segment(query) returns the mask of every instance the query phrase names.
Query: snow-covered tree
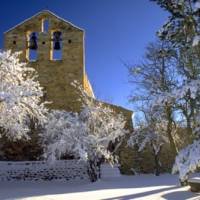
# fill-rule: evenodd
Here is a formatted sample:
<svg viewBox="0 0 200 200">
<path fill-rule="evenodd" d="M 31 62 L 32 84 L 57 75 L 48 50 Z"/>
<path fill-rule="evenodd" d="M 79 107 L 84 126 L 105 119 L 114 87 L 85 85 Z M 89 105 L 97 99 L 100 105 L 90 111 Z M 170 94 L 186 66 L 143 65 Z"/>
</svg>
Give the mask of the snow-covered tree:
<svg viewBox="0 0 200 200">
<path fill-rule="evenodd" d="M 83 89 L 75 83 L 77 90 L 80 92 L 83 105 L 83 108 L 80 113 L 71 113 L 64 111 L 54 111 L 49 115 L 48 122 L 45 127 L 44 133 L 42 133 L 45 148 L 45 156 L 49 159 L 54 160 L 59 158 L 66 153 L 72 154 L 77 158 L 84 160 L 87 164 L 88 170 L 88 174 L 91 180 L 92 181 L 96 181 L 100 176 L 100 169 L 101 163 L 105 160 L 109 162 L 109 163 L 113 163 L 115 160 L 114 152 L 110 151 L 109 147 L 111 143 L 119 143 L 126 132 L 125 127 L 125 122 L 124 117 L 120 114 L 115 113 L 113 110 L 101 103 L 92 98 L 87 96 Z"/>
<path fill-rule="evenodd" d="M 169 43 L 160 41 L 149 44 L 147 48 L 144 60 L 141 64 L 129 67 L 130 75 L 130 82 L 133 83 L 133 86 L 138 88 L 133 90 L 130 99 L 131 103 L 135 104 L 136 111 L 143 112 L 145 116 L 148 115 L 149 108 L 153 109 L 155 114 L 165 122 L 167 123 L 167 127 L 166 131 L 170 142 L 171 147 L 174 153 L 177 154 L 177 146 L 173 135 L 174 121 L 174 109 L 175 99 L 170 96 L 171 92 L 177 87 L 177 79 L 176 81 L 177 74 L 176 65 L 177 63 L 176 52 Z"/>
<path fill-rule="evenodd" d="M 189 145 L 185 148 L 181 150 L 176 158 L 174 166 L 172 171 L 173 173 L 177 173 L 178 171 L 179 175 L 180 181 L 182 185 L 186 185 L 190 173 L 194 173 L 196 170 L 200 168 L 200 140 L 194 140 L 192 144 Z"/>
<path fill-rule="evenodd" d="M 54 161 L 57 159 L 61 158 L 62 155 L 66 153 L 71 154 L 77 158 L 77 157 L 81 157 L 81 159 L 85 160 L 86 158 L 85 159 L 86 154 L 82 153 L 82 147 L 81 142 L 86 143 L 84 142 L 88 142 L 82 140 L 86 133 L 84 132 L 83 125 L 79 118 L 79 114 L 65 111 L 53 110 L 48 114 L 47 118 L 47 122 L 44 127 L 44 130 L 41 134 L 44 146 L 44 157 L 48 159 L 50 161 Z"/>
<path fill-rule="evenodd" d="M 167 41 L 172 44 L 177 53 L 177 58 L 179 62 L 176 67 L 180 77 L 179 78 L 178 91 L 175 90 L 173 93 L 180 92 L 181 96 L 177 104 L 178 109 L 180 109 L 186 119 L 187 123 L 187 128 L 191 135 L 193 126 L 196 122 L 196 118 L 198 114 L 199 110 L 198 102 L 199 100 L 199 90 L 197 84 L 200 84 L 200 65 L 199 67 L 200 60 L 199 41 L 198 39 L 200 35 L 200 14 L 199 16 L 200 8 L 200 0 L 152 0 L 154 1 L 163 8 L 168 11 L 170 16 L 167 21 L 163 26 L 158 33 L 158 35 L 163 41 Z M 194 89 L 196 94 L 194 95 Z"/>
<path fill-rule="evenodd" d="M 28 138 L 27 132 L 29 131 L 29 124 L 30 120 L 34 119 L 37 124 L 45 122 L 45 115 L 47 111 L 42 102 L 41 104 L 41 99 L 43 95 L 42 89 L 39 83 L 36 79 L 37 78 L 36 73 L 33 68 L 29 68 L 26 64 L 19 61 L 19 53 L 11 53 L 11 51 L 2 51 L 0 54 L 0 131 L 0 136 L 5 136 L 10 139 L 19 139 L 23 137 Z"/>
<path fill-rule="evenodd" d="M 131 102 L 138 106 L 136 107 L 145 117 L 145 123 L 150 127 L 154 122 L 148 120 L 148 118 L 156 118 L 160 120 L 159 123 L 165 125 L 164 131 L 158 129 L 157 131 L 164 136 L 167 136 L 171 146 L 171 148 L 175 154 L 178 154 L 178 147 L 175 140 L 176 134 L 176 127 L 181 126 L 187 133 L 193 137 L 195 133 L 195 128 L 198 124 L 199 107 L 200 99 L 200 80 L 198 74 L 197 66 L 198 60 L 192 59 L 194 68 L 189 66 L 188 65 L 188 61 L 189 55 L 181 56 L 178 50 L 172 46 L 169 42 L 162 41 L 157 44 L 151 44 L 147 47 L 146 58 L 142 64 L 130 68 L 131 82 L 138 87 L 137 90 L 133 90 L 131 98 Z M 153 132 L 151 127 L 150 129 L 146 129 L 146 135 L 148 140 L 149 132 Z M 196 74 L 196 78 L 192 78 L 192 74 Z M 146 137 L 142 137 L 144 142 L 146 141 Z M 154 113 L 148 111 L 152 109 Z M 189 75 L 185 72 L 187 71 Z"/>
<path fill-rule="evenodd" d="M 167 21 L 163 26 L 158 33 L 161 38 L 167 40 L 171 42 L 177 47 L 181 48 L 184 47 L 191 48 L 192 45 L 196 46 L 199 42 L 200 25 L 199 22 L 200 18 L 199 14 L 200 8 L 200 1 L 198 0 L 152 0 L 150 1 L 155 1 L 159 6 L 169 12 L 169 17 Z"/>
<path fill-rule="evenodd" d="M 183 115 L 187 130 L 187 133 L 193 137 L 194 139 L 193 143 L 188 146 L 184 149 L 180 151 L 176 159 L 173 172 L 180 172 L 180 179 L 183 184 L 186 181 L 190 172 L 194 172 L 199 166 L 199 156 L 197 155 L 199 152 L 199 130 L 197 129 L 200 125 L 199 123 L 200 105 L 200 92 L 199 88 L 200 84 L 200 53 L 199 49 L 200 33 L 200 0 L 153 0 L 160 6 L 169 12 L 169 16 L 168 20 L 161 29 L 158 33 L 159 37 L 164 41 L 170 42 L 173 46 L 174 50 L 176 50 L 179 63 L 176 67 L 179 75 L 177 87 L 163 97 L 165 100 L 167 96 L 174 100 L 176 109 L 180 111 Z"/>
<path fill-rule="evenodd" d="M 155 167 L 155 174 L 157 177 L 160 173 L 161 164 L 159 160 L 159 156 L 163 145 L 167 143 L 169 143 L 168 139 L 166 135 L 166 124 L 168 123 L 163 123 L 162 120 L 158 119 L 158 117 L 156 118 L 152 112 L 148 112 L 148 114 L 146 110 L 146 117 L 148 118 L 145 122 L 140 122 L 140 125 L 137 127 L 135 129 L 127 142 L 128 146 L 133 147 L 137 147 L 138 152 L 142 152 L 146 148 L 151 151 L 154 157 Z"/>
</svg>

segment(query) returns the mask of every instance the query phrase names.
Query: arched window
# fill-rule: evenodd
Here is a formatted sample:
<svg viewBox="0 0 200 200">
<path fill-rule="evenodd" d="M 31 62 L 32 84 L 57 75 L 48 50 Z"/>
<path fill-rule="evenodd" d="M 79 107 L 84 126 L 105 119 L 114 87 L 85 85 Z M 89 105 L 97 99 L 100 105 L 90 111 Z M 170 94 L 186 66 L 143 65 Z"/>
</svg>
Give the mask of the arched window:
<svg viewBox="0 0 200 200">
<path fill-rule="evenodd" d="M 53 39 L 52 40 L 52 49 L 51 47 L 52 57 L 51 55 L 52 60 L 61 60 L 62 58 L 62 33 L 59 31 L 54 31 L 52 34 Z"/>
<path fill-rule="evenodd" d="M 27 53 L 27 57 L 29 61 L 36 61 L 38 56 L 37 54 L 38 44 L 37 42 L 38 38 L 38 33 L 34 32 L 30 33 L 27 35 L 28 39 L 28 46 Z"/>
<path fill-rule="evenodd" d="M 43 19 L 42 22 L 42 32 L 48 32 L 49 28 L 49 19 Z"/>
</svg>

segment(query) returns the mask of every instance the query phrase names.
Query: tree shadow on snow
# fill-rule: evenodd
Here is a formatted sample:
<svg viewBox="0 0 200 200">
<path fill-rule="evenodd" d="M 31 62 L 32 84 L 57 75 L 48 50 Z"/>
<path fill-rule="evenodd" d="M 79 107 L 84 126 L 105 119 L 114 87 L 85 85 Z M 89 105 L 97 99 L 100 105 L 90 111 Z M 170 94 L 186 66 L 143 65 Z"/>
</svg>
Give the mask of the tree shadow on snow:
<svg viewBox="0 0 200 200">
<path fill-rule="evenodd" d="M 106 198 L 101 200 L 117 200 L 115 199 L 120 200 L 132 200 L 143 197 L 145 198 L 145 196 L 154 195 L 154 194 L 166 191 L 170 189 L 176 189 L 180 187 L 177 186 L 173 186 L 175 187 L 171 187 L 160 189 L 158 189 L 150 191 L 138 193 L 128 195 L 124 195 L 111 198 Z M 178 200 L 177 198 L 176 200 Z M 182 198 L 181 200 L 183 200 Z"/>
<path fill-rule="evenodd" d="M 167 200 L 185 200 L 189 199 L 194 200 L 200 200 L 200 193 L 194 193 L 188 190 L 180 191 L 175 191 L 173 190 L 180 189 L 180 186 L 173 186 L 175 187 L 171 187 L 160 189 L 158 189 L 150 191 L 128 195 L 116 196 L 112 198 L 106 198 L 102 200 L 135 200 L 142 197 L 145 199 L 145 198 L 150 199 L 149 195 L 153 195 L 158 194 L 158 198 L 157 196 L 156 199 L 160 198 L 158 193 L 162 193 L 163 192 L 166 194 L 161 194 L 160 197 L 162 197 Z"/>
<path fill-rule="evenodd" d="M 164 199 L 169 200 L 180 200 L 178 199 L 182 200 L 180 199 L 185 200 L 191 198 L 193 199 L 191 200 L 200 200 L 200 193 L 194 193 L 190 191 L 173 191 L 175 192 L 171 192 L 162 196 Z"/>
<path fill-rule="evenodd" d="M 119 199 L 132 199 L 144 196 L 149 195 L 168 190 L 174 189 L 179 187 L 174 184 L 179 182 L 177 176 L 162 175 L 158 177 L 151 175 L 143 175 L 141 176 L 122 176 L 117 178 L 107 179 L 103 179 L 94 183 L 92 183 L 85 181 L 78 181 L 70 183 L 66 182 L 46 181 L 48 182 L 0 182 L 0 200 L 23 198 L 37 196 L 49 195 L 64 194 L 85 192 L 92 191 L 104 190 L 109 189 L 133 189 L 133 195 L 119 197 Z M 134 193 L 134 188 L 143 188 L 145 193 Z M 148 191 L 144 190 L 149 187 L 158 187 L 154 190 Z M 167 188 L 159 188 L 159 187 L 168 186 Z M 165 196 L 171 200 L 174 198 L 172 198 Z M 111 198 L 106 200 L 111 200 Z M 112 199 L 116 199 L 116 197 Z M 171 194 L 166 194 L 169 195 Z"/>
</svg>

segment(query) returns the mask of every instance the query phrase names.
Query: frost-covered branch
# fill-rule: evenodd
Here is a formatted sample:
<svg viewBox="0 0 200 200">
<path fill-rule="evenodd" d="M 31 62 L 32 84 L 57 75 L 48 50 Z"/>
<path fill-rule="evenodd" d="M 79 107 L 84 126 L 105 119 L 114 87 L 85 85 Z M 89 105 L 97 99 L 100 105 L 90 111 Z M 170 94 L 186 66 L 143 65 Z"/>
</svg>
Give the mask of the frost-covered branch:
<svg viewBox="0 0 200 200">
<path fill-rule="evenodd" d="M 192 144 L 181 150 L 176 158 L 173 168 L 172 172 L 175 173 L 179 172 L 179 177 L 182 183 L 187 182 L 188 177 L 190 173 L 194 173 L 199 167 L 200 169 L 200 140 L 194 140 Z"/>
<path fill-rule="evenodd" d="M 37 123 L 44 123 L 45 119 L 45 115 L 47 111 L 44 104 L 40 102 L 43 95 L 42 88 L 39 83 L 36 79 L 37 78 L 35 70 L 33 68 L 29 68 L 26 64 L 19 61 L 19 53 L 11 54 L 11 51 L 5 51 L 0 53 L 0 126 L 3 131 L 0 135 L 2 134 L 6 135 L 9 139 L 19 139 L 22 137 L 28 137 L 27 133 L 29 130 L 29 118 L 36 119 Z"/>
<path fill-rule="evenodd" d="M 160 126 L 162 125 L 159 123 L 153 123 L 152 120 L 150 124 L 144 124 L 137 128 L 132 134 L 127 142 L 128 146 L 133 147 L 137 147 L 139 153 L 145 149 L 151 150 L 154 156 L 155 166 L 155 174 L 158 175 L 159 175 L 160 172 L 159 167 L 160 169 L 159 155 L 161 151 L 162 146 L 167 143 L 168 143 L 168 141 L 167 137 L 163 134 L 162 130 L 165 128 Z"/>
<path fill-rule="evenodd" d="M 106 105 L 103 104 L 87 96 L 82 88 L 78 88 L 82 90 L 80 91 L 83 104 L 83 107 L 80 113 L 74 113 L 63 111 L 53 111 L 49 114 L 48 121 L 44 128 L 44 133 L 41 134 L 43 141 L 45 149 L 45 156 L 49 159 L 53 161 L 56 159 L 60 159 L 61 156 L 67 153 L 73 155 L 77 158 L 81 159 L 88 163 L 88 174 L 90 175 L 91 181 L 95 181 L 99 178 L 100 174 L 99 168 L 101 164 L 104 159 L 111 163 L 114 162 L 114 157 L 113 153 L 109 149 L 110 142 L 111 143 L 119 142 L 126 132 L 125 127 L 125 122 L 124 117 L 120 114 L 116 113 Z"/>
</svg>

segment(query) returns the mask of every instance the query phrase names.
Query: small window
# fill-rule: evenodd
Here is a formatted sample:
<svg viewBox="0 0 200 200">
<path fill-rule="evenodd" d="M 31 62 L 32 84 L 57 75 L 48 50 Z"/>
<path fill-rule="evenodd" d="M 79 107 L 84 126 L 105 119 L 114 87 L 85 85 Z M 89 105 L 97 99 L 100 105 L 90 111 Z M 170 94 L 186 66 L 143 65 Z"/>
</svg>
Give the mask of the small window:
<svg viewBox="0 0 200 200">
<path fill-rule="evenodd" d="M 62 33 L 59 31 L 55 31 L 55 33 L 54 31 L 52 35 L 53 37 L 52 41 L 51 58 L 53 60 L 62 60 Z"/>
<path fill-rule="evenodd" d="M 37 54 L 38 44 L 37 42 L 38 38 L 38 33 L 34 32 L 33 32 L 29 34 L 28 35 L 28 46 L 27 53 L 27 57 L 29 61 L 36 61 L 38 56 Z"/>
<path fill-rule="evenodd" d="M 49 20 L 47 19 L 43 19 L 42 22 L 42 32 L 48 32 L 49 28 Z"/>
</svg>

